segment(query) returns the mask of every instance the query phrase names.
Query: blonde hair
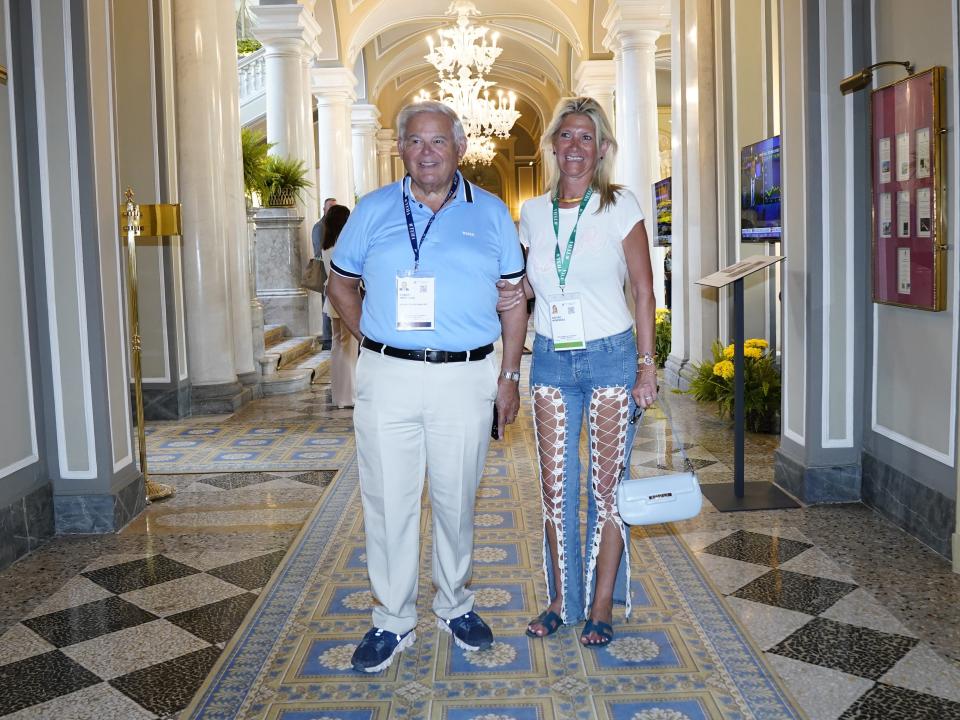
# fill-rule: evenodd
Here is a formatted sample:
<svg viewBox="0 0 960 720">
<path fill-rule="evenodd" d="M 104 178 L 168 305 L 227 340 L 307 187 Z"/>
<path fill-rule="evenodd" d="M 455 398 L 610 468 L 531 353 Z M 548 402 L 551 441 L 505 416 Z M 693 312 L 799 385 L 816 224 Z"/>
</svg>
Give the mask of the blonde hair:
<svg viewBox="0 0 960 720">
<path fill-rule="evenodd" d="M 558 195 L 561 176 L 559 165 L 552 146 L 563 121 L 568 115 L 575 114 L 586 116 L 593 122 L 595 130 L 594 137 L 599 158 L 590 186 L 601 198 L 598 212 L 615 203 L 617 194 L 623 187 L 610 182 L 616 153 L 618 146 L 608 119 L 603 109 L 597 101 L 589 97 L 568 97 L 560 100 L 555 109 L 553 117 L 541 137 L 540 147 L 547 176 L 547 187 L 552 198 Z M 600 150 L 605 141 L 608 145 L 605 151 Z"/>
</svg>

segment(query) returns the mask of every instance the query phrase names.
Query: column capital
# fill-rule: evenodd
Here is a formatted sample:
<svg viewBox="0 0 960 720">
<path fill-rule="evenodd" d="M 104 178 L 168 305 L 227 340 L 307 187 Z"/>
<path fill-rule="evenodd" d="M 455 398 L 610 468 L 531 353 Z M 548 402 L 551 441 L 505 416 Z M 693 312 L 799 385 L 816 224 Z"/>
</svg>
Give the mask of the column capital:
<svg viewBox="0 0 960 720">
<path fill-rule="evenodd" d="M 614 60 L 588 60 L 580 63 L 574 75 L 574 86 L 578 94 L 585 95 L 595 94 L 594 87 L 608 93 L 613 93 L 616 86 L 616 66 Z"/>
<path fill-rule="evenodd" d="M 610 6 L 602 21 L 602 25 L 607 31 L 602 44 L 611 52 L 618 53 L 624 48 L 655 44 L 658 37 L 669 30 L 671 21 L 669 0 L 611 0 Z"/>
<path fill-rule="evenodd" d="M 298 51 L 309 59 L 319 54 L 321 50 L 319 39 L 322 29 L 310 10 L 303 5 L 293 4 L 289 5 L 257 5 L 250 8 L 257 22 L 252 29 L 254 37 L 264 45 L 266 54 L 273 52 L 293 52 Z"/>
<path fill-rule="evenodd" d="M 357 96 L 356 89 L 357 79 L 351 71 L 343 67 L 327 67 L 319 68 L 313 67 L 310 71 L 310 83 L 311 91 L 317 99 L 318 104 L 330 104 L 336 102 L 353 103 Z"/>
<path fill-rule="evenodd" d="M 396 148 L 396 133 L 394 129 L 390 128 L 383 128 L 376 132 L 377 151 L 380 153 L 392 153 Z"/>
<path fill-rule="evenodd" d="M 351 123 L 352 129 L 355 134 L 368 134 L 373 135 L 380 127 L 379 119 L 380 117 L 380 112 L 376 106 L 371 104 L 354 103 L 351 108 Z"/>
</svg>

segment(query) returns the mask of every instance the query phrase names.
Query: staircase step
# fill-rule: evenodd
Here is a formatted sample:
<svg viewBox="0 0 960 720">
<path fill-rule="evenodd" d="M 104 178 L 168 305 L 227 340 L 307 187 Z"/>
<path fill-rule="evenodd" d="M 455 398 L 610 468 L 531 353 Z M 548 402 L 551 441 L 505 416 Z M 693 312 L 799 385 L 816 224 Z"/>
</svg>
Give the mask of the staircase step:
<svg viewBox="0 0 960 720">
<path fill-rule="evenodd" d="M 283 341 L 287 334 L 287 329 L 285 325 L 281 324 L 264 324 L 264 343 L 266 348 L 270 348 L 278 344 Z"/>
<path fill-rule="evenodd" d="M 310 389 L 313 373 L 310 369 L 286 368 L 267 376 L 262 377 L 260 386 L 263 396 L 270 396 L 288 394 Z"/>
<path fill-rule="evenodd" d="M 312 382 L 317 383 L 321 378 L 329 380 L 330 350 L 316 350 L 315 352 L 300 359 L 296 366 L 299 369 L 306 369 L 312 371 Z"/>
<path fill-rule="evenodd" d="M 312 353 L 316 348 L 316 338 L 312 336 L 307 337 L 300 337 L 286 338 L 281 342 L 270 347 L 265 354 L 269 357 L 276 356 L 276 368 L 281 369 L 288 368 L 303 356 Z"/>
</svg>

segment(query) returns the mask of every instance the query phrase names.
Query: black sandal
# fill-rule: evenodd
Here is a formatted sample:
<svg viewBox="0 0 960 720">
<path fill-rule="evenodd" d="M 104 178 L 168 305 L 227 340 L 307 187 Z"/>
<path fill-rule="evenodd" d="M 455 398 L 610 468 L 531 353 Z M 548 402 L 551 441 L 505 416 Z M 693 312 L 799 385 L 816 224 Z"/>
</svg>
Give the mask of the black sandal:
<svg viewBox="0 0 960 720">
<path fill-rule="evenodd" d="M 553 634 L 562 626 L 562 619 L 558 614 L 552 611 L 546 610 L 539 615 L 529 623 L 526 631 L 526 635 L 537 638 L 543 638 Z M 547 631 L 541 635 L 532 631 L 529 626 L 535 623 L 539 624 Z"/>
</svg>

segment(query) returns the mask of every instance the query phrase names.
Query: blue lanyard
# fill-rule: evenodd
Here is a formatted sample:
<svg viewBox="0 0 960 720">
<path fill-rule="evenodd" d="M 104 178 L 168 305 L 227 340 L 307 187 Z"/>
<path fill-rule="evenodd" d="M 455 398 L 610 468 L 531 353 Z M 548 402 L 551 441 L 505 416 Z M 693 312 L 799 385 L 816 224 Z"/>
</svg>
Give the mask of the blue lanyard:
<svg viewBox="0 0 960 720">
<path fill-rule="evenodd" d="M 439 212 L 456 194 L 459 184 L 459 174 L 455 174 L 451 188 L 437 212 L 434 213 L 429 220 L 418 242 L 408 196 L 405 190 L 403 192 L 403 204 L 408 233 L 414 256 L 415 262 L 414 271 L 418 270 L 419 264 L 420 249 L 434 220 Z"/>
</svg>

